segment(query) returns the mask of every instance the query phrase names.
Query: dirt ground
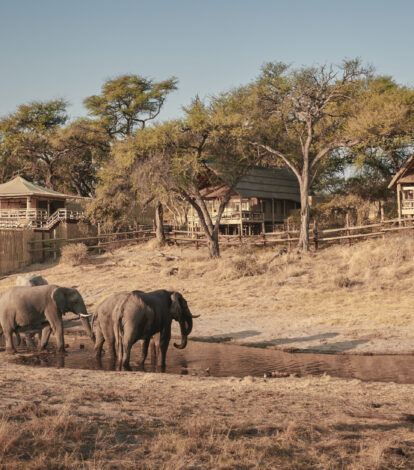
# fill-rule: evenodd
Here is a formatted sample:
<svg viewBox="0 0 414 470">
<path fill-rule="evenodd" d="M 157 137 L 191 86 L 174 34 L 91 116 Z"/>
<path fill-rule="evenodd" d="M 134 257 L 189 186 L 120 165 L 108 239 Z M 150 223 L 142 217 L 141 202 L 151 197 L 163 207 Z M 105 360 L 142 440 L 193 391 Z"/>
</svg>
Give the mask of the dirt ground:
<svg viewBox="0 0 414 470">
<path fill-rule="evenodd" d="M 222 378 L 179 376 L 165 374 L 43 369 L 13 364 L 0 351 L 0 413 L 0 468 L 68 468 L 263 469 L 414 469 L 414 385 L 334 379 L 328 376 L 295 378 Z M 414 353 L 414 316 L 412 310 L 414 287 L 414 243 L 410 238 L 396 237 L 347 247 L 334 247 L 304 256 L 292 254 L 278 256 L 277 250 L 227 249 L 220 260 L 208 260 L 204 250 L 173 247 L 158 249 L 148 246 L 128 246 L 90 260 L 88 264 L 74 267 L 56 264 L 32 266 L 27 272 L 38 272 L 51 283 L 79 288 L 91 312 L 107 295 L 120 290 L 165 288 L 180 291 L 186 298 L 193 313 L 202 315 L 195 322 L 192 337 L 274 348 L 297 348 L 301 350 L 350 353 Z M 0 280 L 0 292 L 15 284 L 17 273 Z"/>
</svg>

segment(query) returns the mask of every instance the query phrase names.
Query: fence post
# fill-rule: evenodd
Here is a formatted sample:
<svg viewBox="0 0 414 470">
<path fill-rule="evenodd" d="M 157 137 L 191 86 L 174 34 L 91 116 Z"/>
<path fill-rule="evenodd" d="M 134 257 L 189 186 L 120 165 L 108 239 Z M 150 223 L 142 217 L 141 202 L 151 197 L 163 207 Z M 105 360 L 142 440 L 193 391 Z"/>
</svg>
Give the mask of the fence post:
<svg viewBox="0 0 414 470">
<path fill-rule="evenodd" d="M 346 215 L 346 227 L 349 227 L 350 225 L 350 219 L 349 212 L 347 212 Z M 346 231 L 348 238 L 348 246 L 351 246 L 350 229 Z"/>
<path fill-rule="evenodd" d="M 199 249 L 198 234 L 196 231 L 195 236 L 195 246 L 197 250 Z"/>
<path fill-rule="evenodd" d="M 290 232 L 290 227 L 289 220 L 287 222 L 287 232 L 288 244 L 288 248 L 290 252 L 291 249 Z"/>
<path fill-rule="evenodd" d="M 316 219 L 314 221 L 313 233 L 314 237 L 314 243 L 315 251 L 319 250 L 318 249 L 319 244 L 318 233 L 318 223 Z"/>
<path fill-rule="evenodd" d="M 266 237 L 265 232 L 262 233 L 263 243 L 263 247 L 266 247 Z"/>
</svg>

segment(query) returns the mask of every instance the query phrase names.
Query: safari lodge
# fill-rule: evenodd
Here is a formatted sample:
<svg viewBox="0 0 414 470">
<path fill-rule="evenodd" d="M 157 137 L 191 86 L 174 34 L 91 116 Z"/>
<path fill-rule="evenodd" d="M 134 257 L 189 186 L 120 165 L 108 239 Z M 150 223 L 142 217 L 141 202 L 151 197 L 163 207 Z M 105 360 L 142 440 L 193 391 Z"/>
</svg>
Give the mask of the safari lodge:
<svg viewBox="0 0 414 470">
<path fill-rule="evenodd" d="M 61 220 L 79 220 L 84 215 L 80 212 L 67 209 L 67 201 L 74 198 L 74 196 L 70 196 L 38 185 L 30 182 L 19 175 L 13 179 L 3 184 L 0 184 L 0 228 L 7 228 L 11 229 L 22 228 L 36 228 L 45 230 L 49 230 Z"/>
<path fill-rule="evenodd" d="M 292 212 L 300 207 L 300 193 L 298 181 L 295 176 L 290 170 L 259 167 L 253 167 L 247 173 L 237 184 L 229 202 L 225 209 L 220 222 L 220 232 L 224 234 L 251 235 L 274 231 L 277 227 L 281 225 Z M 220 185 L 215 187 L 204 188 L 201 193 L 214 224 L 221 200 L 229 189 L 228 185 Z M 188 227 L 190 231 L 200 231 L 201 227 L 198 215 L 191 207 L 188 216 Z"/>
<path fill-rule="evenodd" d="M 397 193 L 398 215 L 399 220 L 400 219 L 414 218 L 414 153 L 405 163 L 397 174 L 393 178 L 388 187 L 390 189 L 396 189 Z"/>
</svg>

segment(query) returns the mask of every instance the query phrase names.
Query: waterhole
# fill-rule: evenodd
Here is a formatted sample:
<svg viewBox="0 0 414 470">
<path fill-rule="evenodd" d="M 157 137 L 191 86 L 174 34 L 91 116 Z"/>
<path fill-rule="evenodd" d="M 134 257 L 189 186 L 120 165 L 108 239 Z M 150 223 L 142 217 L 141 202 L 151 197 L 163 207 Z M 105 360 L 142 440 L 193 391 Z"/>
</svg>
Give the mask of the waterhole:
<svg viewBox="0 0 414 470">
<path fill-rule="evenodd" d="M 232 376 L 236 377 L 255 376 L 282 377 L 291 375 L 304 376 L 325 374 L 337 377 L 359 379 L 365 381 L 377 381 L 403 383 L 414 383 L 414 355 L 376 355 L 370 356 L 331 354 L 288 353 L 281 351 L 226 344 L 189 341 L 185 350 L 178 350 L 170 344 L 167 357 L 166 373 L 218 377 Z M 95 359 L 91 343 L 84 337 L 67 337 L 66 342 L 68 343 L 67 354 L 61 355 L 50 351 L 43 353 L 29 353 L 22 349 L 8 360 L 34 366 L 79 369 L 89 369 L 114 370 L 115 366 L 107 353 L 103 355 L 100 362 Z M 137 343 L 132 349 L 131 360 L 131 370 L 143 370 L 138 366 L 141 356 L 141 344 Z M 150 354 L 144 366 L 144 371 L 152 372 L 158 370 L 151 362 Z"/>
</svg>

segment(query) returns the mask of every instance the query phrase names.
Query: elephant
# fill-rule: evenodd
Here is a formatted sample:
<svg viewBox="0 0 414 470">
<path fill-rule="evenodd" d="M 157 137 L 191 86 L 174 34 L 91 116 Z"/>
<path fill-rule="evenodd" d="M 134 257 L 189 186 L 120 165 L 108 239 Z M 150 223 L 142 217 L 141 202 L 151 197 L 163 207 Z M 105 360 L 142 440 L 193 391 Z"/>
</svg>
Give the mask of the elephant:
<svg viewBox="0 0 414 470">
<path fill-rule="evenodd" d="M 31 286 L 48 285 L 48 281 L 41 276 L 36 274 L 31 273 L 33 274 L 28 274 L 24 276 L 18 276 L 16 280 L 16 286 Z"/>
<path fill-rule="evenodd" d="M 17 277 L 15 285 L 18 286 L 31 286 L 48 285 L 47 280 L 41 276 L 33 273 L 24 275 Z M 36 347 L 34 340 L 34 336 L 37 334 L 40 341 L 42 333 L 41 328 L 35 332 L 28 332 L 24 333 L 27 346 L 33 349 Z M 20 336 L 18 332 L 16 332 L 17 341 L 17 345 L 19 345 L 21 341 Z M 43 334 L 50 334 L 48 331 L 49 327 L 49 324 Z"/>
<path fill-rule="evenodd" d="M 91 329 L 85 304 L 79 292 L 75 289 L 67 288 L 54 285 L 30 286 L 12 287 L 3 293 L 0 300 L 0 325 L 6 341 L 6 351 L 12 353 L 16 351 L 12 340 L 12 334 L 22 332 L 43 329 L 40 348 L 45 349 L 52 329 L 56 337 L 58 351 L 64 352 L 64 337 L 62 316 L 69 311 L 79 315 L 85 330 L 94 342 L 94 335 Z"/>
<path fill-rule="evenodd" d="M 152 292 L 146 293 L 139 291 L 133 291 L 119 298 L 112 315 L 113 332 L 115 339 L 115 348 L 120 368 L 129 369 L 130 354 L 133 344 L 140 339 L 144 340 L 141 363 L 145 362 L 151 338 L 159 332 L 159 342 L 157 335 L 155 345 L 157 352 L 157 360 L 162 369 L 165 370 L 167 350 L 171 336 L 171 326 L 173 318 L 179 323 L 181 331 L 181 343 L 173 345 L 179 349 L 184 349 L 187 344 L 187 337 L 191 333 L 193 325 L 193 318 L 198 318 L 198 315 L 192 315 L 184 298 L 180 293 L 164 290 L 157 290 Z"/>
<path fill-rule="evenodd" d="M 98 359 L 101 357 L 104 342 L 107 342 L 109 349 L 109 353 L 111 357 L 116 357 L 115 348 L 115 341 L 112 315 L 118 302 L 125 299 L 128 295 L 130 293 L 126 291 L 124 292 L 114 293 L 101 302 L 96 309 L 92 317 L 91 326 L 95 333 L 95 354 Z"/>
</svg>

